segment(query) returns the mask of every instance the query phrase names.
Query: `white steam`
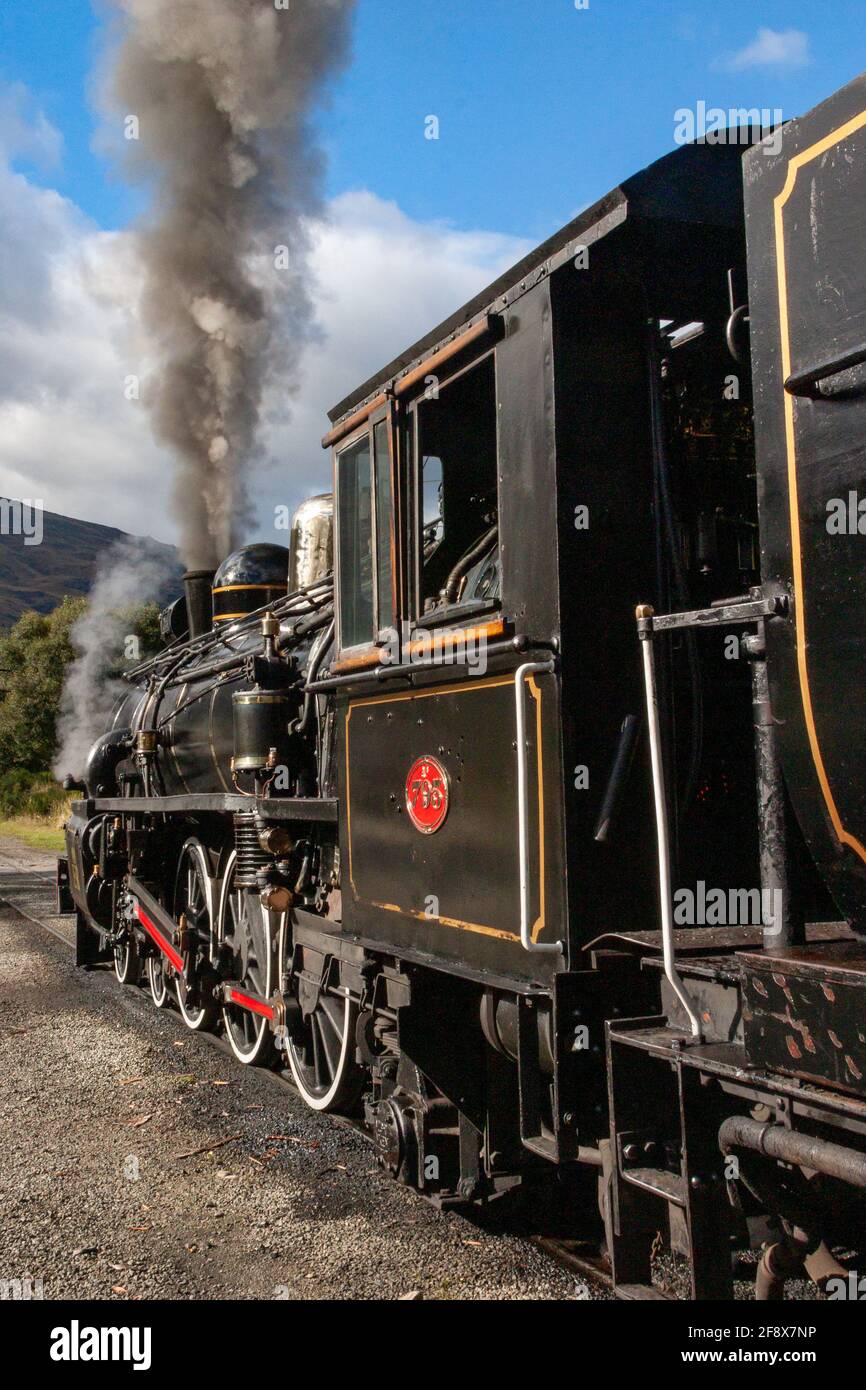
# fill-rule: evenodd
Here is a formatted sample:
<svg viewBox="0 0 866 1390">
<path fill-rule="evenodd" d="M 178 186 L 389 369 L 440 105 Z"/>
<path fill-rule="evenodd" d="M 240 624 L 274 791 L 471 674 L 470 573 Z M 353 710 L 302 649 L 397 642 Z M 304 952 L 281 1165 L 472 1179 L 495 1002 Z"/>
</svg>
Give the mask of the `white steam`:
<svg viewBox="0 0 866 1390">
<path fill-rule="evenodd" d="M 112 712 L 118 700 L 130 687 L 115 673 L 125 665 L 131 667 L 138 659 L 135 634 L 130 632 L 130 611 L 156 599 L 175 573 L 165 549 L 152 549 L 146 541 L 121 540 L 107 552 L 97 572 L 84 613 L 72 628 L 70 637 L 77 654 L 67 673 L 61 696 L 57 730 L 58 750 L 52 768 L 58 781 L 68 774 L 81 779 L 90 749 L 95 740 L 109 729 Z"/>
</svg>

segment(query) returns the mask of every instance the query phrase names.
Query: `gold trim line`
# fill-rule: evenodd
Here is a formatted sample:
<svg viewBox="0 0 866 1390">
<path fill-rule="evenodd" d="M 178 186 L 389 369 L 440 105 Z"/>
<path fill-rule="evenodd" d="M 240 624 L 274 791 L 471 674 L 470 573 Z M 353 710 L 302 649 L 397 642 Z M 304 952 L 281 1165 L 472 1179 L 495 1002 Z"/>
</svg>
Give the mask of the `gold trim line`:
<svg viewBox="0 0 866 1390">
<path fill-rule="evenodd" d="M 782 368 L 781 388 L 783 392 L 790 506 L 797 662 L 804 716 L 813 761 L 826 807 L 838 840 L 850 848 L 866 863 L 866 847 L 853 835 L 845 829 L 831 789 L 816 730 L 808 672 L 802 552 L 799 512 L 794 398 L 784 388 L 784 382 L 792 375 L 787 276 L 783 212 L 796 184 L 798 174 L 803 167 L 866 125 L 865 110 L 790 160 L 785 186 L 774 201 L 774 213 Z"/>
</svg>

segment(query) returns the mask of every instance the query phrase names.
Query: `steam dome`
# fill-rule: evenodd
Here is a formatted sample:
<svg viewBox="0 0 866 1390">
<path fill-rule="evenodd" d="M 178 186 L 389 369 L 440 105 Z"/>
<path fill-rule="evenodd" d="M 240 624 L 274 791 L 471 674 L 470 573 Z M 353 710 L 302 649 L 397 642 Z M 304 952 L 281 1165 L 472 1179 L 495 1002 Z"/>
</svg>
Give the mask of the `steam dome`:
<svg viewBox="0 0 866 1390">
<path fill-rule="evenodd" d="M 255 610 L 287 596 L 289 553 L 285 547 L 268 543 L 258 543 L 241 548 L 227 557 L 216 572 L 213 581 L 213 617 L 214 625 L 240 619 Z"/>
</svg>

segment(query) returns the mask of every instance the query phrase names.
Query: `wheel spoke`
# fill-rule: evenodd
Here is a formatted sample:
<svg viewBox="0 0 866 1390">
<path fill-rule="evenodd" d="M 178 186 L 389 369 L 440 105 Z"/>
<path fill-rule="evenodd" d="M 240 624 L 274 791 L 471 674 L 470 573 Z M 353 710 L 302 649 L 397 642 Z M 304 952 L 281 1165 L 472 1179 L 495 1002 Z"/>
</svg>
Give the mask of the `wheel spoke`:
<svg viewBox="0 0 866 1390">
<path fill-rule="evenodd" d="M 288 1059 L 295 1081 L 308 1105 L 319 1110 L 353 1109 L 360 1092 L 363 1076 L 349 1043 L 353 1034 L 356 1008 L 347 997 L 321 994 L 313 1012 L 305 1017 L 295 1032 L 288 1037 Z"/>
<path fill-rule="evenodd" d="M 269 989 L 270 937 L 256 894 L 235 886 L 235 866 L 231 865 L 223 896 L 224 937 L 234 956 L 233 978 L 240 987 L 258 995 L 265 995 Z M 250 1010 L 228 1003 L 223 1006 L 223 1017 L 229 1041 L 238 1059 L 245 1062 L 258 1061 L 270 1055 L 271 1043 L 266 1019 Z"/>
<path fill-rule="evenodd" d="M 322 1065 L 322 1045 L 321 1032 L 316 1014 L 312 1014 L 310 1021 L 313 1057 L 312 1062 L 312 1069 L 314 1076 L 314 1084 L 321 1087 L 323 1082 Z"/>
<path fill-rule="evenodd" d="M 211 928 L 206 885 L 205 851 L 196 841 L 190 841 L 184 847 L 177 869 L 174 914 L 177 919 L 185 918 L 187 930 L 187 943 L 184 953 L 184 965 L 190 976 L 189 981 L 180 973 L 174 978 L 173 985 L 184 1021 L 193 1030 L 202 1030 L 211 1028 L 218 1015 L 218 1007 L 206 993 L 202 996 L 200 969 L 208 964 Z"/>
<path fill-rule="evenodd" d="M 326 995 L 321 997 L 319 1007 L 324 1018 L 339 1041 L 341 1046 L 344 1034 L 345 1018 L 345 1000 L 332 996 Z"/>
<path fill-rule="evenodd" d="M 322 1051 L 327 1062 L 327 1075 L 325 1079 L 329 1082 L 337 1075 L 342 1045 L 342 1037 L 336 1030 L 333 1021 L 324 1007 L 317 1011 L 316 1018 Z"/>
</svg>

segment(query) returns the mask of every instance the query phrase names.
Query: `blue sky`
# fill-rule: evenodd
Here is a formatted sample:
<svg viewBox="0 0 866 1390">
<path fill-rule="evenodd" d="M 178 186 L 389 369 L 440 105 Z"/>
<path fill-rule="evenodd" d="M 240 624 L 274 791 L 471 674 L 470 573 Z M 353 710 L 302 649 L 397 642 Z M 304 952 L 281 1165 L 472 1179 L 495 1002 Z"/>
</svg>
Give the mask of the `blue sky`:
<svg viewBox="0 0 866 1390">
<path fill-rule="evenodd" d="M 328 409 L 583 208 L 673 146 L 677 110 L 705 101 L 710 107 L 780 109 L 786 118 L 808 109 L 866 68 L 866 0 L 758 0 L 750 6 L 674 0 L 548 0 L 357 0 L 353 56 L 315 117 L 326 166 L 326 216 L 316 219 L 308 262 L 317 323 L 291 380 L 276 374 L 264 409 L 259 449 L 250 460 L 250 537 L 274 539 L 274 512 L 329 486 L 328 463 L 320 448 Z M 142 265 L 129 229 L 144 195 L 126 188 L 99 152 L 100 122 L 92 99 L 98 57 L 105 43 L 105 0 L 0 0 L 0 496 L 41 499 L 47 509 L 174 541 L 178 534 L 172 499 L 173 462 L 153 437 L 146 408 L 124 392 L 129 376 L 147 378 L 154 365 L 139 316 Z M 424 139 L 426 119 L 439 118 L 439 140 Z"/>
<path fill-rule="evenodd" d="M 416 220 L 443 219 L 459 228 L 483 228 L 539 239 L 630 173 L 672 147 L 673 111 L 702 99 L 721 106 L 781 107 L 787 116 L 805 110 L 866 67 L 866 6 L 859 0 L 768 0 L 748 6 L 677 3 L 672 0 L 589 0 L 588 10 L 576 10 L 574 0 L 359 0 L 353 61 L 336 86 L 319 122 L 328 156 L 328 194 L 363 188 L 391 201 Z M 124 226 L 137 204 L 92 148 L 96 121 L 88 97 L 103 22 L 88 0 L 0 0 L 0 78 L 24 83 L 65 140 L 61 166 L 27 171 L 70 197 L 103 227 Z M 808 41 L 805 63 L 794 50 L 787 63 L 731 63 L 731 56 L 746 50 L 761 27 L 783 34 L 798 30 Z M 424 118 L 434 113 L 440 120 L 440 140 L 424 140 Z"/>
</svg>

